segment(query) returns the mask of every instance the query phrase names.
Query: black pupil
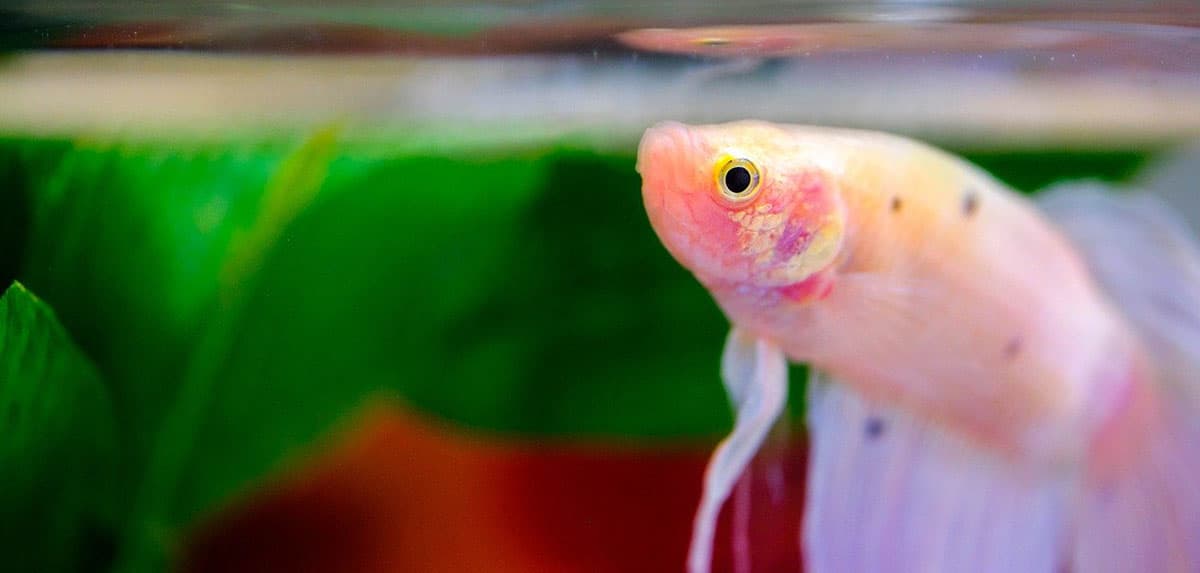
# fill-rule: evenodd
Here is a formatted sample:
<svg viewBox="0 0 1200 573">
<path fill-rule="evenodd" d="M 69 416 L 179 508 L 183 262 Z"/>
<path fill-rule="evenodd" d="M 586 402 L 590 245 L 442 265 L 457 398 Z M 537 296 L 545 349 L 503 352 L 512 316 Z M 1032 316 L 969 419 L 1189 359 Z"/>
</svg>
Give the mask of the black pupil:
<svg viewBox="0 0 1200 573">
<path fill-rule="evenodd" d="M 740 194 L 746 191 L 751 186 L 752 176 L 747 168 L 739 166 L 735 166 L 727 171 L 725 178 L 725 183 L 726 187 L 731 193 Z"/>
</svg>

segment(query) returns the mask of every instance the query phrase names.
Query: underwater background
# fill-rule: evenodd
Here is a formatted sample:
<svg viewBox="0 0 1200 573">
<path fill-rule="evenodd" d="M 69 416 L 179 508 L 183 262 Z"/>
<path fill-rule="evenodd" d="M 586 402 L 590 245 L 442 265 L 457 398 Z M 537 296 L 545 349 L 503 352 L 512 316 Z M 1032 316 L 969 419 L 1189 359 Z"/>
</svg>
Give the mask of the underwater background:
<svg viewBox="0 0 1200 573">
<path fill-rule="evenodd" d="M 1200 135 L 1200 10 L 1186 3 L 1079 11 L 1066 4 L 754 4 L 746 11 L 565 3 L 410 6 L 371 2 L 131 5 L 28 2 L 0 12 L 0 290 L 0 551 L 12 571 L 681 571 L 704 461 L 732 421 L 717 370 L 727 323 L 702 287 L 667 254 L 646 222 L 633 156 L 640 131 L 657 120 L 720 121 L 742 117 L 892 130 L 942 145 L 1026 193 L 1068 179 L 1098 179 L 1120 187 L 1142 181 L 1181 144 Z M 757 482 L 752 528 L 758 571 L 795 568 L 803 483 L 803 392 L 794 389 L 785 501 Z M 726 542 L 720 542 L 717 570 L 732 570 Z M 669 31 L 716 26 L 678 38 Z"/>
</svg>

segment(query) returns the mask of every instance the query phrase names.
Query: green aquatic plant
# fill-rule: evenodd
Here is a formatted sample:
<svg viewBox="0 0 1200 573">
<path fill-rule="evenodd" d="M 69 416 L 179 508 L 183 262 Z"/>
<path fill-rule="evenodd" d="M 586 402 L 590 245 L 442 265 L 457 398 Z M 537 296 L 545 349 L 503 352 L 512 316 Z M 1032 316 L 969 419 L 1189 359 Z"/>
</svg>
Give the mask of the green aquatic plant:
<svg viewBox="0 0 1200 573">
<path fill-rule="evenodd" d="M 111 526 L 115 505 L 112 461 L 115 450 L 114 415 L 109 394 L 92 363 L 79 351 L 50 308 L 19 283 L 13 283 L 0 297 L 0 428 L 4 429 L 0 446 L 0 531 L 5 549 L 5 568 L 24 571 L 51 571 L 80 569 L 98 533 Z"/>
</svg>

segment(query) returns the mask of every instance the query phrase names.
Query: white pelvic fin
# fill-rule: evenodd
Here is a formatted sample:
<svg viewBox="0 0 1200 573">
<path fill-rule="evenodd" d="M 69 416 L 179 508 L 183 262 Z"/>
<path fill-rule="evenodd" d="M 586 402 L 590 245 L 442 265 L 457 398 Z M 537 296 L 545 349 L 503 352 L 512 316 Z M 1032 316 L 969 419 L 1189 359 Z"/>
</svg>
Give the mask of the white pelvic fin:
<svg viewBox="0 0 1200 573">
<path fill-rule="evenodd" d="M 706 573 L 710 570 L 716 524 L 721 508 L 783 410 L 787 395 L 787 362 L 782 350 L 769 341 L 755 338 L 736 328 L 728 336 L 722 359 L 722 378 L 736 411 L 734 427 L 730 435 L 717 446 L 705 472 L 702 498 L 695 517 L 687 570 L 692 573 Z"/>
<path fill-rule="evenodd" d="M 1172 210 L 1154 196 L 1143 193 L 1115 193 L 1096 184 L 1071 184 L 1054 187 L 1042 201 L 1043 208 L 1073 241 L 1099 283 L 1140 336 L 1152 360 L 1156 376 L 1153 387 L 1146 390 L 1154 412 L 1149 420 L 1127 420 L 1120 432 L 1145 432 L 1148 441 L 1139 446 L 1137 458 L 1125 462 L 1117 475 L 1084 484 L 1076 544 L 1076 570 L 1089 572 L 1200 571 L 1200 430 L 1200 252 L 1188 227 Z"/>
<path fill-rule="evenodd" d="M 995 455 L 899 410 L 867 401 L 847 386 L 813 377 L 808 386 L 808 420 L 811 443 L 803 543 L 805 570 L 813 573 L 902 572 L 1057 572 L 1063 561 L 1070 475 L 1055 475 Z"/>
</svg>

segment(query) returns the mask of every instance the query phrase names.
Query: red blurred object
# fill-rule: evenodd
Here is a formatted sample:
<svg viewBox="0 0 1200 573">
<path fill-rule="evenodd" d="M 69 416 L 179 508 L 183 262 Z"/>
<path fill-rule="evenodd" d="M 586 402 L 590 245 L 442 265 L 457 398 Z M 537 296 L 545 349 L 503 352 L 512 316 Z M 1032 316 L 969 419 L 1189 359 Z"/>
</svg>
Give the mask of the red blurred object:
<svg viewBox="0 0 1200 573">
<path fill-rule="evenodd" d="M 302 24 L 256 22 L 251 24 L 219 21 L 152 21 L 97 24 L 57 38 L 51 43 L 52 47 L 70 49 L 161 49 L 290 54 L 492 55 L 534 53 L 567 53 L 617 46 L 610 36 L 626 28 L 618 22 L 596 19 L 587 21 L 550 23 L 536 22 L 520 23 L 459 35 L 424 33 L 362 25 L 313 22 Z"/>
<path fill-rule="evenodd" d="M 595 444 L 536 444 L 485 438 L 446 428 L 390 405 L 371 408 L 343 438 L 293 472 L 276 477 L 254 495 L 233 504 L 195 529 L 184 546 L 182 569 L 193 572 L 467 572 L 589 572 L 682 571 L 708 448 L 666 450 Z M 799 571 L 798 535 L 803 495 L 804 447 L 797 445 L 759 459 L 751 473 L 749 535 L 752 571 Z M 730 503 L 722 514 L 713 571 L 735 571 L 731 558 Z"/>
</svg>

